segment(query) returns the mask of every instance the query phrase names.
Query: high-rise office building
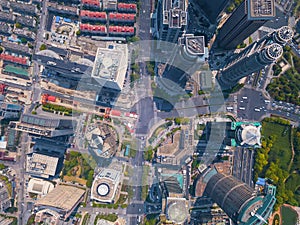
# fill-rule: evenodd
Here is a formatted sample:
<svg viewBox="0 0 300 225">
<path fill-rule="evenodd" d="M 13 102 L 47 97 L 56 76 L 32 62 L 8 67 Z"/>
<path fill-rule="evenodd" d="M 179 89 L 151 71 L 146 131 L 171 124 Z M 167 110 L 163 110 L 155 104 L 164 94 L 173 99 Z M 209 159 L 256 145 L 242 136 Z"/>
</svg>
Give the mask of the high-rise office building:
<svg viewBox="0 0 300 225">
<path fill-rule="evenodd" d="M 204 11 L 207 17 L 211 23 L 216 23 L 217 19 L 220 14 L 225 8 L 229 1 L 230 0 L 203 0 L 199 1 L 195 1 L 195 4 L 198 4 L 200 8 Z"/>
<path fill-rule="evenodd" d="M 254 32 L 258 30 L 263 24 L 269 20 L 273 19 L 275 16 L 275 0 L 246 0 L 241 3 L 223 25 L 218 32 L 217 37 L 216 44 L 218 48 L 227 49 L 234 49 L 237 45 L 241 43 Z"/>
<path fill-rule="evenodd" d="M 276 187 L 271 185 L 265 185 L 264 192 L 256 193 L 254 189 L 250 187 L 246 184 L 239 181 L 230 175 L 226 175 L 219 173 L 217 173 L 210 178 L 207 184 L 204 192 L 204 196 L 210 197 L 213 201 L 217 203 L 233 221 L 235 224 L 252 225 L 259 225 L 267 223 L 266 221 L 272 212 L 274 205 L 276 201 L 275 195 L 276 191 Z"/>
<path fill-rule="evenodd" d="M 293 32 L 291 28 L 287 26 L 283 26 L 283 27 L 268 34 L 262 38 L 246 48 L 239 53 L 232 56 L 226 63 L 222 70 L 219 74 L 217 78 L 222 89 L 225 90 L 230 88 L 234 86 L 240 79 L 260 70 L 274 62 L 281 57 L 283 51 L 282 46 L 289 42 L 293 37 Z"/>
<path fill-rule="evenodd" d="M 159 0 L 157 6 L 157 30 L 156 34 L 159 41 L 160 40 L 165 41 L 173 43 L 177 43 L 178 39 L 184 32 L 186 28 L 187 22 L 187 8 L 188 4 L 187 0 Z"/>
<path fill-rule="evenodd" d="M 208 50 L 205 44 L 205 40 L 204 36 L 195 36 L 192 34 L 184 34 L 182 37 L 178 38 L 178 47 L 174 48 L 167 66 L 164 71 L 162 75 L 163 79 L 157 78 L 160 87 L 163 87 L 171 96 L 173 91 L 177 95 L 179 90 L 174 87 L 175 84 L 182 89 L 184 89 L 188 80 L 196 71 L 200 70 L 203 65 L 208 58 Z"/>
<path fill-rule="evenodd" d="M 232 88 L 240 79 L 260 70 L 274 62 L 282 56 L 283 50 L 282 46 L 278 44 L 274 43 L 275 44 L 268 45 L 262 48 L 256 48 L 259 46 L 252 46 L 246 49 L 239 54 L 240 58 L 233 60 L 223 69 L 221 73 L 218 77 L 219 83 L 222 89 L 224 90 Z"/>
</svg>

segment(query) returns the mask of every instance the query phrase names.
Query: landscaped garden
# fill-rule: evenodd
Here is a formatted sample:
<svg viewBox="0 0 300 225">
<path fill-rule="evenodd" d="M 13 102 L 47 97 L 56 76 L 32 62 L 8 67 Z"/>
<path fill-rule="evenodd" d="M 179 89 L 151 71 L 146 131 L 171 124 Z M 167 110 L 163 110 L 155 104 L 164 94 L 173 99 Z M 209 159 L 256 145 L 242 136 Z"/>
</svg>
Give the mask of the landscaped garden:
<svg viewBox="0 0 300 225">
<path fill-rule="evenodd" d="M 94 171 L 93 164 L 94 164 L 89 157 L 92 157 L 90 156 L 85 156 L 78 152 L 72 151 L 67 155 L 65 162 L 64 163 L 64 167 L 62 173 L 62 179 L 65 181 L 71 182 L 75 182 L 90 187 L 92 186 Z"/>
<path fill-rule="evenodd" d="M 300 88 L 300 59 L 292 52 L 290 47 L 285 45 L 284 49 L 284 53 L 283 57 L 288 61 L 290 65 L 294 66 L 288 70 L 278 77 L 273 79 L 267 87 L 267 90 L 271 96 L 273 98 L 278 101 L 283 101 L 291 103 L 298 105 L 300 105 L 300 100 L 299 96 Z M 273 67 L 275 76 L 279 74 L 279 71 L 278 66 L 274 66 L 276 67 Z"/>
<path fill-rule="evenodd" d="M 299 158 L 300 146 L 300 131 L 293 128 L 288 121 L 275 117 L 267 118 L 262 121 L 262 134 L 263 138 L 262 143 L 262 148 L 256 150 L 254 169 L 254 180 L 256 181 L 257 177 L 265 177 L 271 180 L 277 188 L 277 192 L 276 196 L 277 200 L 275 208 L 277 208 L 283 204 L 286 203 L 293 205 L 300 205 L 299 187 L 300 185 L 300 175 L 298 170 L 300 162 Z"/>
</svg>

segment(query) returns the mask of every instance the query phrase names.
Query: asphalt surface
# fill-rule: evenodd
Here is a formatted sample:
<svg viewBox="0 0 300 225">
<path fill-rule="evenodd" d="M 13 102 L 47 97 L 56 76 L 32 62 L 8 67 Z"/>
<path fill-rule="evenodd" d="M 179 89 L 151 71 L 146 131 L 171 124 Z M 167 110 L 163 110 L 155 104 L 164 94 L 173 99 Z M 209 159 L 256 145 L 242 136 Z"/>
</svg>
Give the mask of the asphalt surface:
<svg viewBox="0 0 300 225">
<path fill-rule="evenodd" d="M 264 100 L 268 100 L 263 96 L 261 92 L 251 89 L 243 88 L 245 89 L 242 89 L 238 96 L 237 101 L 238 99 L 237 106 L 237 117 L 240 119 L 245 119 L 255 121 L 259 121 L 262 116 L 267 114 L 267 106 L 268 106 Z M 247 99 L 243 99 L 243 97 L 247 97 Z"/>
<path fill-rule="evenodd" d="M 148 133 L 149 129 L 149 125 L 151 121 L 154 117 L 154 106 L 153 99 L 149 97 L 142 99 L 137 103 L 137 107 L 139 108 L 139 118 L 138 122 L 136 126 L 136 134 L 139 135 L 145 135 Z"/>
<path fill-rule="evenodd" d="M 253 90 L 255 89 L 243 88 L 237 95 L 237 118 L 240 120 L 256 121 L 260 121 L 263 117 L 267 117 L 273 115 L 279 116 L 287 119 L 292 121 L 293 124 L 298 125 L 300 120 L 300 115 L 299 111 L 300 107 L 298 107 L 292 104 L 288 103 L 281 102 L 277 102 L 264 96 L 261 91 Z M 243 98 L 247 97 L 247 99 Z"/>
</svg>

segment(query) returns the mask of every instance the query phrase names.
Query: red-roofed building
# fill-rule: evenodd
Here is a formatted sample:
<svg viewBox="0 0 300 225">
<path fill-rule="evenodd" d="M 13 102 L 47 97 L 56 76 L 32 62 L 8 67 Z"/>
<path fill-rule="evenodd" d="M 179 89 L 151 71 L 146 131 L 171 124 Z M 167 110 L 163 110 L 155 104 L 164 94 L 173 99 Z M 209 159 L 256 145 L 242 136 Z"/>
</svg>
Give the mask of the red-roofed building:
<svg viewBox="0 0 300 225">
<path fill-rule="evenodd" d="M 17 64 L 26 65 L 27 65 L 27 59 L 25 58 L 17 57 L 10 55 L 5 54 L 1 54 L 0 57 L 2 60 L 12 62 Z"/>
<path fill-rule="evenodd" d="M 7 90 L 7 86 L 4 84 L 0 84 L 0 94 L 3 94 L 1 95 L 5 94 L 6 90 Z"/>
<path fill-rule="evenodd" d="M 81 2 L 83 5 L 99 8 L 100 6 L 100 1 L 98 0 L 81 0 Z"/>
<path fill-rule="evenodd" d="M 137 5 L 135 4 L 129 3 L 131 4 L 127 3 L 118 3 L 118 11 L 121 12 L 137 12 Z"/>
<path fill-rule="evenodd" d="M 114 34 L 125 36 L 130 36 L 134 35 L 135 31 L 134 27 L 124 26 L 110 26 L 109 29 L 109 34 Z"/>
<path fill-rule="evenodd" d="M 111 110 L 111 114 L 112 116 L 116 116 L 120 117 L 121 116 L 121 112 L 117 110 Z"/>
<path fill-rule="evenodd" d="M 97 12 L 85 10 L 81 10 L 80 15 L 83 18 L 81 19 L 88 20 L 95 20 L 106 21 L 107 19 L 107 14 L 104 12 Z"/>
<path fill-rule="evenodd" d="M 80 30 L 83 32 L 96 33 L 101 34 L 105 34 L 107 33 L 107 29 L 106 26 L 100 25 L 96 25 L 84 24 L 80 24 Z"/>
<path fill-rule="evenodd" d="M 117 13 L 110 13 L 109 15 L 109 19 L 110 21 L 123 22 L 135 22 L 135 15 L 133 14 Z"/>
</svg>

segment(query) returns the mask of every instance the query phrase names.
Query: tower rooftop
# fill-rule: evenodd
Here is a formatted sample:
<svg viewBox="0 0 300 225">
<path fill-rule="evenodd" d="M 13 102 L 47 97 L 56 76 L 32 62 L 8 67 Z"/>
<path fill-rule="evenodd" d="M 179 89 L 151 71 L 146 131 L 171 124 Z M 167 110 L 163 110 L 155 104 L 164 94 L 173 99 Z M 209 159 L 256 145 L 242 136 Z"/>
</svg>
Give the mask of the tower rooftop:
<svg viewBox="0 0 300 225">
<path fill-rule="evenodd" d="M 248 0 L 248 6 L 247 4 L 248 12 L 248 19 L 250 20 L 254 20 L 271 19 L 274 17 L 275 17 L 276 10 L 275 9 L 275 0 Z"/>
</svg>

